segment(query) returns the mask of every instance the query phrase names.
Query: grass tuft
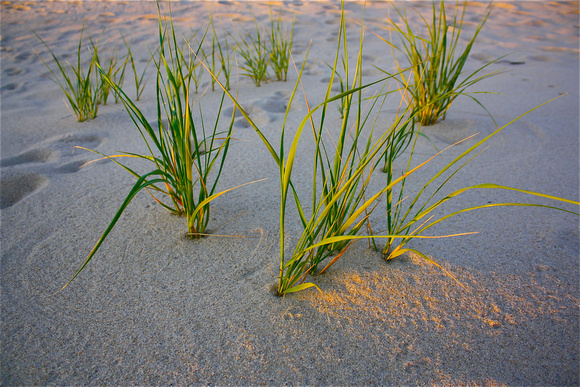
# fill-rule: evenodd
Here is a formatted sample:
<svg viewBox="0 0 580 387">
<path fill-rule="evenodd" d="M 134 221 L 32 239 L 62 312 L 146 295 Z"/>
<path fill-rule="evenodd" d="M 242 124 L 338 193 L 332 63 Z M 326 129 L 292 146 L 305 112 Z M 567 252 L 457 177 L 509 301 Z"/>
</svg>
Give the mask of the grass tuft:
<svg viewBox="0 0 580 387">
<path fill-rule="evenodd" d="M 290 60 L 290 55 L 292 50 L 294 29 L 296 19 L 293 20 L 292 25 L 290 29 L 285 28 L 281 19 L 281 8 L 278 13 L 278 17 L 275 20 L 271 8 L 270 10 L 270 28 L 268 32 L 270 53 L 270 65 L 278 81 L 286 81 Z"/>
<path fill-rule="evenodd" d="M 237 43 L 237 50 L 243 58 L 241 65 L 242 75 L 249 77 L 257 87 L 268 80 L 268 68 L 271 58 L 270 51 L 267 46 L 267 41 L 261 33 L 257 20 L 254 17 L 255 27 L 255 36 L 248 34 Z"/>
<path fill-rule="evenodd" d="M 158 56 L 154 61 L 157 71 L 156 87 L 157 107 L 157 120 L 153 125 L 126 93 L 107 76 L 104 69 L 98 66 L 100 73 L 115 93 L 119 95 L 128 113 L 139 131 L 149 150 L 149 155 L 128 153 L 112 156 L 103 156 L 112 160 L 138 179 L 101 237 L 80 268 L 66 286 L 77 276 L 94 256 L 132 199 L 142 190 L 147 190 L 155 200 L 172 213 L 186 216 L 188 237 L 197 238 L 204 236 L 208 225 L 212 201 L 237 187 L 218 192 L 216 188 L 222 173 L 232 138 L 235 109 L 227 130 L 219 131 L 219 121 L 222 111 L 225 95 L 223 93 L 214 124 L 204 121 L 201 105 L 199 105 L 200 120 L 194 120 L 194 102 L 191 97 L 190 88 L 193 76 L 190 70 L 190 63 L 177 41 L 172 21 L 163 24 L 159 5 L 159 45 Z M 144 160 L 152 164 L 152 170 L 144 174 L 140 174 L 117 160 L 124 157 Z M 168 198 L 164 201 L 156 196 Z"/>
<path fill-rule="evenodd" d="M 68 62 L 65 63 L 58 58 L 43 39 L 35 33 L 34 33 L 50 53 L 57 69 L 53 70 L 47 62 L 37 53 L 37 55 L 50 72 L 49 78 L 59 86 L 65 95 L 72 114 L 81 122 L 93 119 L 97 116 L 99 101 L 99 91 L 95 76 L 96 69 L 95 64 L 95 56 L 91 58 L 88 68 L 85 69 L 81 58 L 84 24 L 80 34 L 76 58 L 76 64 L 74 65 Z"/>
<path fill-rule="evenodd" d="M 399 34 L 403 45 L 403 50 L 399 49 L 388 40 L 379 36 L 384 41 L 393 48 L 403 52 L 411 68 L 410 73 L 406 77 L 403 72 L 398 79 L 405 89 L 409 102 L 415 105 L 418 112 L 416 120 L 425 126 L 434 124 L 440 119 L 445 119 L 448 110 L 456 98 L 461 95 L 467 96 L 483 107 L 481 103 L 470 93 L 465 90 L 486 78 L 499 74 L 500 70 L 481 75 L 482 71 L 501 57 L 466 75 L 464 69 L 466 62 L 477 37 L 492 11 L 492 5 L 479 22 L 474 34 L 462 51 L 459 46 L 460 39 L 463 29 L 464 19 L 467 3 L 464 3 L 460 16 L 458 4 L 450 24 L 448 22 L 444 1 L 441 0 L 438 12 L 433 0 L 431 24 L 419 13 L 428 32 L 428 36 L 421 36 L 414 31 L 405 12 L 401 12 L 398 8 L 394 7 L 401 20 L 401 26 L 389 18 L 390 23 Z M 400 73 L 402 67 L 395 58 L 397 69 Z"/>
</svg>

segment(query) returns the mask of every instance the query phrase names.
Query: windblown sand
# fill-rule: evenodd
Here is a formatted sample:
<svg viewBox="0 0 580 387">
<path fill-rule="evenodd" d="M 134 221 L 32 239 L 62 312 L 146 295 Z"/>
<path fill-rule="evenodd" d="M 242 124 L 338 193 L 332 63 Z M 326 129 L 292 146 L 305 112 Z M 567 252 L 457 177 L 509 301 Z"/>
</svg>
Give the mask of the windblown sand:
<svg viewBox="0 0 580 387">
<path fill-rule="evenodd" d="M 161 384 L 315 384 L 338 385 L 387 384 L 579 385 L 579 225 L 577 216 L 543 208 L 494 208 L 462 214 L 434 229 L 432 235 L 477 231 L 477 235 L 411 242 L 410 246 L 425 252 L 466 286 L 462 288 L 438 268 L 414 255 L 386 262 L 363 241 L 357 243 L 326 273 L 315 280 L 320 288 L 278 298 L 269 293 L 279 264 L 278 236 L 279 188 L 277 167 L 259 139 L 242 117 L 236 119 L 235 139 L 219 186 L 223 189 L 266 177 L 270 180 L 243 187 L 219 198 L 212 206 L 210 231 L 214 236 L 195 241 L 184 238 L 185 220 L 171 215 L 144 192 L 133 201 L 94 259 L 67 289 L 59 291 L 79 267 L 134 184 L 130 175 L 109 160 L 81 166 L 96 155 L 73 147 L 82 146 L 107 154 L 147 151 L 143 141 L 121 104 L 100 106 L 97 119 L 79 124 L 66 108 L 62 91 L 46 77 L 47 71 L 34 50 L 48 61 L 48 53 L 31 31 L 38 33 L 56 53 L 73 61 L 82 23 L 86 34 L 99 39 L 99 48 L 124 52 L 121 33 L 131 42 L 139 69 L 143 69 L 157 40 L 157 10 L 154 2 L 41 2 L 1 2 L 1 215 L 2 385 Z M 472 70 L 497 57 L 510 54 L 488 70 L 505 69 L 504 73 L 478 84 L 473 90 L 498 92 L 478 96 L 500 126 L 550 98 L 569 94 L 525 116 L 488 144 L 490 148 L 456 175 L 444 192 L 472 184 L 491 182 L 579 200 L 579 6 L 577 2 L 498 2 L 466 65 Z M 294 58 L 300 65 L 312 40 L 304 82 L 311 107 L 322 101 L 329 77 L 339 27 L 340 7 L 336 2 L 282 2 L 282 16 L 289 22 L 296 16 Z M 288 82 L 268 82 L 257 89 L 247 77 L 235 76 L 233 83 L 241 101 L 272 143 L 277 144 L 288 96 L 298 76 L 291 70 Z M 247 2 L 185 2 L 172 4 L 174 20 L 180 35 L 204 28 L 212 11 L 218 31 L 230 31 L 235 37 L 255 28 Z M 490 134 L 495 124 L 480 106 L 467 98 L 459 98 L 445 120 L 424 131 L 439 149 L 473 133 Z M 394 33 L 385 29 L 392 4 L 369 3 L 365 15 L 364 80 L 378 79 L 382 73 L 373 66 L 390 70 L 395 66 L 390 49 L 375 33 L 401 44 Z M 513 201 L 555 204 L 512 192 L 484 190 L 462 196 L 437 212 L 438 216 L 472 205 Z M 307 132 L 301 140 L 301 157 L 293 176 L 298 190 L 308 203 L 312 138 Z M 408 184 L 409 195 L 468 145 L 460 145 L 420 170 Z M 350 57 L 355 58 L 363 6 L 358 3 L 346 3 Z M 205 119 L 213 123 L 222 93 L 212 90 L 206 73 L 199 95 Z M 139 106 L 155 121 L 155 75 L 151 64 L 146 72 L 148 82 Z M 397 93 L 386 103 L 375 130 L 387 129 L 401 100 Z M 466 38 L 485 10 L 485 3 L 468 3 Z M 287 125 L 290 136 L 307 110 L 302 97 L 293 108 Z M 301 230 L 294 214 L 290 216 L 286 243 L 289 253 Z M 405 7 L 416 26 L 420 21 L 412 8 L 428 16 L 431 3 L 415 2 Z M 260 25 L 269 24 L 269 7 L 253 2 L 250 6 Z M 420 144 L 421 157 L 433 154 L 433 147 L 426 140 Z M 226 125 L 233 103 L 227 101 L 220 125 Z M 144 173 L 151 166 L 130 160 L 129 165 Z M 131 76 L 123 86 L 131 97 L 135 94 Z M 373 187 L 384 185 L 384 174 L 373 176 Z M 375 229 L 386 228 L 380 217 L 378 206 Z M 328 127 L 340 121 L 333 108 Z"/>
</svg>

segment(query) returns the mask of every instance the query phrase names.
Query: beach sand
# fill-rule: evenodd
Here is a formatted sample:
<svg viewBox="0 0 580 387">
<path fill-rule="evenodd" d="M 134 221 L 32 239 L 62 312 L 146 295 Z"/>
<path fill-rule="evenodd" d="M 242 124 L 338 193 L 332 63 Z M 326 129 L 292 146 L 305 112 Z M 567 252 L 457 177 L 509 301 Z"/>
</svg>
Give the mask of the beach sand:
<svg viewBox="0 0 580 387">
<path fill-rule="evenodd" d="M 170 215 L 145 192 L 135 197 L 93 260 L 65 290 L 60 290 L 80 266 L 116 212 L 135 181 L 112 161 L 101 161 L 80 167 L 97 156 L 73 147 L 82 146 L 107 154 L 146 152 L 144 142 L 121 104 L 115 104 L 112 95 L 93 121 L 78 123 L 66 108 L 62 91 L 44 75 L 48 72 L 34 51 L 47 60 L 49 54 L 33 33 L 32 29 L 58 54 L 73 60 L 83 22 L 86 34 L 99 39 L 99 47 L 124 53 L 121 34 L 131 41 L 139 69 L 143 69 L 157 38 L 157 10 L 155 2 L 1 2 L 1 253 L 1 385 L 162 384 L 376 385 L 426 384 L 485 385 L 579 385 L 579 223 L 576 215 L 542 208 L 500 207 L 465 213 L 441 224 L 431 235 L 478 231 L 476 235 L 411 242 L 409 246 L 425 252 L 466 286 L 461 287 L 440 269 L 417 256 L 407 255 L 387 262 L 364 241 L 356 242 L 332 268 L 313 281 L 320 287 L 280 298 L 269 292 L 279 266 L 279 185 L 277 167 L 257 135 L 238 117 L 233 142 L 219 187 L 225 189 L 259 179 L 269 179 L 230 192 L 213 202 L 209 229 L 213 236 L 197 240 L 185 239 L 185 219 Z M 494 183 L 579 200 L 579 4 L 575 2 L 502 2 L 497 5 L 479 37 L 466 66 L 473 69 L 497 57 L 511 54 L 489 69 L 506 71 L 472 88 L 499 93 L 477 96 L 500 125 L 558 95 L 569 94 L 527 115 L 490 142 L 488 149 L 453 178 L 445 192 L 476 183 Z M 321 103 L 327 85 L 339 27 L 340 5 L 334 2 L 303 2 L 280 3 L 284 20 L 296 19 L 294 56 L 299 65 L 312 41 L 304 79 L 310 105 Z M 297 77 L 291 69 L 288 82 L 268 82 L 257 89 L 248 77 L 236 76 L 232 82 L 240 100 L 273 144 L 278 142 L 287 99 Z M 217 30 L 243 33 L 255 28 L 246 2 L 184 2 L 172 4 L 175 25 L 181 35 L 204 27 L 212 11 Z M 473 133 L 490 134 L 495 125 L 482 108 L 467 98 L 459 98 L 451 108 L 445 120 L 424 130 L 439 149 Z M 364 80 L 378 79 L 382 74 L 374 66 L 391 70 L 394 64 L 390 48 L 372 33 L 388 37 L 386 15 L 394 12 L 391 3 L 369 3 L 365 14 Z M 514 201 L 555 204 L 513 192 L 482 190 L 460 196 L 436 215 L 473 205 Z M 308 200 L 311 172 L 307 164 L 314 144 L 306 133 L 301 141 L 301 158 L 294 170 L 296 189 Z M 460 145 L 420 170 L 407 189 L 412 192 L 468 145 Z M 349 45 L 354 59 L 362 15 L 361 3 L 346 3 Z M 147 86 L 138 105 L 155 120 L 155 75 L 151 64 L 146 72 Z M 208 89 L 199 100 L 206 118 L 213 121 L 222 93 Z M 466 38 L 485 11 L 485 3 L 468 3 Z M 300 225 L 293 212 L 288 219 L 286 242 L 289 253 L 299 237 Z M 299 98 L 289 117 L 288 133 L 292 134 L 307 109 Z M 378 124 L 392 121 L 401 97 L 388 99 Z M 258 2 L 250 6 L 260 25 L 269 24 L 269 8 Z M 419 21 L 412 7 L 427 15 L 431 3 L 421 2 L 405 5 L 414 23 Z M 144 173 L 150 165 L 128 160 L 128 164 Z M 385 176 L 377 172 L 372 187 L 384 185 Z M 222 123 L 226 124 L 233 105 L 228 100 Z M 124 87 L 134 97 L 134 86 L 129 76 Z M 425 156 L 434 152 L 426 141 L 421 149 Z M 327 124 L 339 123 L 336 111 Z M 210 83 L 206 73 L 202 90 Z"/>
</svg>

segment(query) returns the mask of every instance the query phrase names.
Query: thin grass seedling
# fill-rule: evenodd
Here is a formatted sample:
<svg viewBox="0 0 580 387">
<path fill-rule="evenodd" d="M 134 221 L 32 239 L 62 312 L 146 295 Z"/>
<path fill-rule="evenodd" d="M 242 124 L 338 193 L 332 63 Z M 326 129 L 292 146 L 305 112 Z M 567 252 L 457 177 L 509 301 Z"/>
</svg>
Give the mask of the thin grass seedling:
<svg viewBox="0 0 580 387">
<path fill-rule="evenodd" d="M 126 58 L 123 64 L 119 64 L 118 55 L 118 49 L 116 46 L 109 57 L 102 61 L 99 52 L 98 44 L 89 38 L 92 50 L 94 63 L 103 70 L 105 75 L 116 83 L 120 88 L 123 85 L 126 66 L 128 62 L 128 58 Z M 106 106 L 108 98 L 110 92 L 110 86 L 98 72 L 96 73 L 99 74 L 97 88 L 99 102 Z M 116 97 L 116 102 L 118 102 L 118 97 Z"/>
<path fill-rule="evenodd" d="M 132 71 L 134 76 L 135 94 L 135 100 L 139 101 L 143 92 L 147 82 L 145 76 L 149 64 L 153 58 L 153 54 L 150 58 L 146 63 L 141 73 L 138 72 L 134 57 L 130 46 L 130 42 L 127 41 L 123 35 L 122 38 L 127 50 L 127 54 Z"/>
<path fill-rule="evenodd" d="M 85 71 L 81 57 L 84 26 L 83 24 L 80 35 L 76 58 L 76 65 L 73 66 L 70 62 L 63 63 L 54 53 L 42 38 L 33 32 L 36 36 L 49 51 L 57 68 L 56 73 L 37 52 L 39 58 L 47 68 L 52 76 L 48 77 L 59 86 L 65 95 L 71 112 L 77 119 L 80 122 L 93 119 L 97 116 L 99 101 L 99 94 L 95 77 L 95 62 L 93 57 Z M 72 75 L 68 72 L 72 70 Z"/>
<path fill-rule="evenodd" d="M 231 55 L 231 49 L 227 39 L 227 35 L 224 35 L 224 44 L 221 43 L 219 38 L 215 38 L 215 45 L 218 48 L 217 55 L 220 65 L 220 70 L 223 75 L 225 79 L 225 86 L 227 90 L 230 90 L 230 81 L 231 73 L 233 65 L 233 59 Z M 217 36 L 213 23 L 213 19 L 212 22 L 213 35 Z M 212 90 L 215 83 L 212 76 Z"/>
<path fill-rule="evenodd" d="M 195 92 L 197 94 L 202 81 L 204 71 L 204 67 L 200 65 L 201 61 L 199 59 L 201 56 L 206 57 L 203 46 L 209 30 L 210 25 L 213 25 L 213 19 L 207 26 L 201 38 L 197 41 L 196 37 L 198 33 L 197 31 L 192 31 L 192 35 L 189 39 L 185 39 L 182 52 L 187 52 L 188 58 L 186 62 L 189 75 L 194 84 Z M 191 48 L 195 46 L 195 50 Z"/>
<path fill-rule="evenodd" d="M 222 96 L 214 124 L 210 125 L 205 121 L 200 106 L 199 110 L 200 120 L 194 120 L 193 103 L 189 90 L 192 78 L 185 55 L 178 45 L 172 21 L 163 23 L 160 8 L 158 3 L 159 19 L 159 44 L 158 57 L 154 61 L 157 71 L 156 87 L 157 107 L 157 122 L 152 124 L 130 98 L 99 68 L 103 76 L 115 93 L 119 94 L 126 109 L 149 149 L 149 155 L 126 153 L 106 157 L 122 167 L 137 179 L 133 187 L 101 237 L 82 265 L 65 287 L 78 275 L 94 256 L 132 199 L 142 190 L 147 190 L 158 203 L 172 213 L 186 215 L 188 237 L 197 238 L 205 235 L 210 217 L 210 204 L 218 197 L 238 187 L 231 188 L 220 192 L 216 190 L 219 179 L 222 173 L 232 138 L 235 109 L 226 131 L 219 131 L 219 122 L 225 97 L 225 92 Z M 153 170 L 142 175 L 116 160 L 121 157 L 141 159 L 153 164 Z M 168 202 L 158 198 L 159 195 L 170 198 Z"/>
<path fill-rule="evenodd" d="M 268 31 L 270 54 L 270 65 L 278 81 L 286 81 L 290 60 L 290 54 L 292 50 L 294 29 L 296 19 L 293 20 L 291 30 L 285 29 L 281 19 L 281 9 L 278 13 L 277 19 L 275 21 L 271 7 L 270 10 L 270 30 Z"/>
<path fill-rule="evenodd" d="M 467 92 L 466 89 L 487 78 L 499 74 L 501 70 L 493 71 L 486 74 L 480 75 L 483 70 L 501 58 L 495 60 L 466 75 L 464 69 L 467 60 L 476 39 L 492 11 L 491 5 L 479 23 L 472 38 L 468 42 L 466 47 L 461 51 L 459 47 L 460 36 L 463 30 L 464 19 L 467 3 L 463 4 L 461 15 L 458 14 L 459 4 L 456 8 L 451 24 L 448 24 L 444 1 L 441 0 L 438 13 L 433 1 L 431 24 L 419 13 L 428 31 L 428 36 L 421 37 L 413 30 L 406 14 L 395 7 L 397 13 L 402 21 L 402 27 L 389 18 L 390 23 L 401 36 L 403 50 L 399 49 L 388 40 L 376 35 L 393 48 L 403 52 L 412 69 L 407 77 L 402 72 L 399 78 L 402 85 L 409 85 L 406 89 L 409 102 L 417 106 L 419 113 L 416 119 L 423 125 L 432 125 L 440 119 L 445 119 L 448 110 L 457 97 L 461 95 L 468 96 L 487 111 L 480 101 L 471 95 L 484 92 Z M 402 66 L 396 61 L 399 73 Z"/>
<path fill-rule="evenodd" d="M 243 59 L 241 66 L 242 71 L 242 75 L 249 77 L 257 87 L 260 87 L 261 83 L 268 80 L 268 67 L 271 59 L 270 50 L 266 47 L 267 41 L 262 35 L 257 21 L 254 17 L 255 25 L 255 36 L 248 34 L 238 42 L 237 49 Z"/>
<path fill-rule="evenodd" d="M 230 77 L 233 64 L 230 52 L 230 48 L 227 41 L 227 34 L 224 38 L 224 44 L 221 43 L 213 22 L 213 18 L 210 18 L 210 23 L 212 31 L 211 49 L 209 53 L 202 51 L 205 61 L 209 66 L 211 73 L 218 76 L 223 73 L 224 75 L 226 87 L 230 89 Z M 215 78 L 211 78 L 212 91 L 215 91 Z"/>
<path fill-rule="evenodd" d="M 109 77 L 112 81 L 122 89 L 124 84 L 127 65 L 129 61 L 129 56 L 127 55 L 124 60 L 122 65 L 119 65 L 116 69 L 116 70 L 112 72 L 111 76 Z M 117 103 L 121 100 L 119 94 L 115 93 L 114 94 L 115 103 Z"/>
<path fill-rule="evenodd" d="M 327 65 L 339 80 L 339 90 L 340 94 L 343 94 L 346 90 L 347 85 L 346 85 L 340 72 L 331 65 L 327 63 Z M 341 98 L 336 106 L 341 119 L 344 119 L 345 105 L 345 98 Z M 343 73 L 344 72 L 346 71 L 346 65 L 343 57 L 342 62 Z"/>
</svg>

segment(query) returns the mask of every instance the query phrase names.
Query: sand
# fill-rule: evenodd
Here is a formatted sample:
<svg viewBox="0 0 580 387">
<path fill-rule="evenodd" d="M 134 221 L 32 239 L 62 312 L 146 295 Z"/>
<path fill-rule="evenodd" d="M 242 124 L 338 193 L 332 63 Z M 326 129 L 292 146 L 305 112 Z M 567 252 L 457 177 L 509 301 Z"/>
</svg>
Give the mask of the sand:
<svg viewBox="0 0 580 387">
<path fill-rule="evenodd" d="M 143 68 L 157 37 L 157 16 L 154 2 L 1 2 L 1 215 L 2 385 L 160 384 L 377 385 L 425 384 L 532 385 L 579 385 L 579 217 L 543 208 L 497 208 L 463 214 L 433 230 L 433 235 L 474 231 L 479 234 L 449 239 L 413 241 L 411 247 L 421 249 L 465 285 L 465 290 L 436 267 L 410 254 L 387 263 L 363 241 L 357 243 L 326 273 L 315 280 L 321 291 L 309 290 L 280 299 L 268 292 L 279 263 L 278 234 L 279 191 L 277 167 L 255 133 L 238 117 L 233 146 L 219 187 L 224 189 L 258 179 L 270 179 L 234 191 L 217 199 L 212 207 L 211 234 L 240 236 L 184 239 L 185 219 L 170 215 L 144 192 L 135 198 L 95 258 L 69 287 L 61 291 L 98 239 L 134 182 L 130 176 L 112 162 L 98 162 L 80 167 L 96 155 L 73 147 L 82 146 L 108 154 L 145 151 L 143 141 L 120 103 L 100 107 L 96 120 L 80 123 L 67 110 L 61 90 L 45 77 L 46 69 L 33 50 L 48 58 L 33 29 L 59 54 L 74 54 L 81 26 L 107 49 L 122 44 L 120 33 L 131 40 L 139 68 Z M 480 95 L 480 99 L 500 125 L 553 97 L 569 93 L 518 121 L 490 143 L 490 148 L 451 181 L 447 191 L 471 184 L 491 182 L 579 200 L 579 94 L 578 3 L 572 2 L 498 2 L 467 63 L 471 69 L 499 56 L 511 54 L 489 70 L 505 69 L 504 73 L 479 84 L 475 88 L 500 93 Z M 337 2 L 295 2 L 281 4 L 285 20 L 296 18 L 294 55 L 300 64 L 311 39 L 313 43 L 304 78 L 310 103 L 320 102 L 331 73 L 325 63 L 332 60 L 340 15 Z M 272 142 L 277 144 L 287 97 L 297 76 L 291 71 L 288 82 L 268 82 L 257 89 L 246 76 L 232 81 L 240 99 Z M 240 33 L 254 28 L 248 6 L 242 2 L 187 2 L 174 4 L 175 25 L 182 34 L 204 26 L 212 10 L 218 30 Z M 495 126 L 482 108 L 465 97 L 453 105 L 446 120 L 424 130 L 439 148 L 465 135 L 490 133 Z M 391 50 L 370 32 L 388 36 L 384 15 L 393 10 L 390 4 L 371 3 L 366 13 L 365 80 L 381 76 L 373 66 L 393 68 Z M 503 191 L 475 191 L 451 203 L 437 214 L 472 205 L 510 201 L 552 202 Z M 295 169 L 297 190 L 308 196 L 310 136 L 304 136 L 301 145 L 305 156 Z M 155 120 L 154 73 L 150 65 L 140 106 Z M 346 4 L 353 55 L 362 13 L 361 4 Z M 461 146 L 423 169 L 409 186 L 411 192 L 460 150 Z M 214 118 L 221 93 L 210 89 L 199 99 L 206 117 Z M 469 3 L 466 19 L 471 31 L 485 10 L 484 3 Z M 301 232 L 294 215 L 289 218 L 287 241 L 289 251 Z M 252 9 L 261 24 L 269 21 L 268 7 L 252 2 Z M 292 111 L 289 128 L 295 128 L 306 109 L 302 101 Z M 387 123 L 398 107 L 398 97 L 389 100 L 382 115 Z M 429 12 L 429 3 L 412 3 L 421 13 Z M 385 178 L 378 173 L 373 183 L 379 188 Z M 149 166 L 136 162 L 130 165 L 144 172 Z M 418 18 L 407 3 L 408 13 L 416 23 Z M 130 79 L 124 87 L 135 93 Z M 425 155 L 433 150 L 422 144 Z"/>
</svg>

